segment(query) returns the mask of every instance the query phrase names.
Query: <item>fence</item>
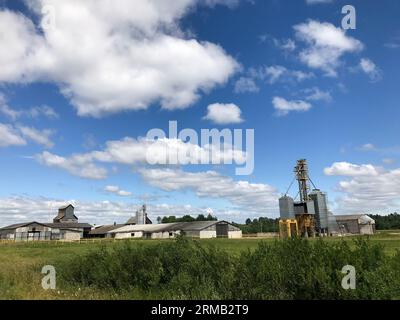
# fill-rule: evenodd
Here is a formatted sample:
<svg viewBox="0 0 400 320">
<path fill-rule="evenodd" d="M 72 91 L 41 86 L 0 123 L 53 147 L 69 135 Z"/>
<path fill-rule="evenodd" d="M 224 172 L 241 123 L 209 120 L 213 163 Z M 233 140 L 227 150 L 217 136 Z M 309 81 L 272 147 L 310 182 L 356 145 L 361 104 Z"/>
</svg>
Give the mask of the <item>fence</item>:
<svg viewBox="0 0 400 320">
<path fill-rule="evenodd" d="M 278 238 L 280 234 L 273 232 L 271 233 L 261 233 L 247 234 L 243 234 L 242 237 L 245 238 Z"/>
<path fill-rule="evenodd" d="M 112 242 L 119 241 L 118 239 L 110 238 L 94 238 L 90 239 L 70 240 L 27 240 L 29 241 L 3 240 L 5 239 L 0 240 L 0 245 L 16 245 L 14 246 L 30 244 L 30 245 L 36 245 L 40 245 L 45 244 L 57 246 L 58 245 L 78 244 L 97 243 L 108 243 Z"/>
</svg>

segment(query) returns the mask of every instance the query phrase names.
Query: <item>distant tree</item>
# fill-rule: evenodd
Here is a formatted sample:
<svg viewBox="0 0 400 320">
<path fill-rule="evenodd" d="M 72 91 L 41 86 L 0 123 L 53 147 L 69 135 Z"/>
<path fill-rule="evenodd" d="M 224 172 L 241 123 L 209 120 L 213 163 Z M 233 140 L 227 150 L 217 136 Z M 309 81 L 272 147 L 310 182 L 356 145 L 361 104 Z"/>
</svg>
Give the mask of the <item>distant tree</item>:
<svg viewBox="0 0 400 320">
<path fill-rule="evenodd" d="M 262 217 L 261 218 L 252 220 L 247 218 L 245 224 L 234 224 L 241 229 L 244 234 L 253 234 L 261 232 L 278 232 L 279 228 L 279 219 L 273 219 Z"/>
<path fill-rule="evenodd" d="M 158 224 L 160 224 L 162 220 L 163 219 L 159 216 L 158 215 L 157 220 Z"/>
<path fill-rule="evenodd" d="M 387 215 L 368 215 L 373 219 L 374 219 L 376 224 L 375 226 L 377 230 L 396 230 L 400 229 L 400 215 L 400 214 L 396 213 L 397 212 Z"/>
<path fill-rule="evenodd" d="M 172 223 L 177 222 L 177 220 L 176 216 L 168 216 L 170 217 L 165 217 L 162 219 L 162 223 Z"/>
<path fill-rule="evenodd" d="M 184 222 L 203 221 L 217 221 L 217 218 L 212 216 L 210 213 L 206 218 L 204 215 L 200 214 L 195 218 L 189 215 L 186 215 L 180 218 L 176 218 L 176 216 L 163 217 L 161 221 L 163 223 L 167 223 Z"/>
<path fill-rule="evenodd" d="M 186 215 L 181 218 L 177 220 L 179 220 L 179 222 L 192 222 L 196 220 L 197 219 L 195 219 L 189 215 Z"/>
<path fill-rule="evenodd" d="M 164 223 L 168 223 L 169 219 L 168 221 L 168 217 L 163 217 L 161 222 Z"/>
</svg>

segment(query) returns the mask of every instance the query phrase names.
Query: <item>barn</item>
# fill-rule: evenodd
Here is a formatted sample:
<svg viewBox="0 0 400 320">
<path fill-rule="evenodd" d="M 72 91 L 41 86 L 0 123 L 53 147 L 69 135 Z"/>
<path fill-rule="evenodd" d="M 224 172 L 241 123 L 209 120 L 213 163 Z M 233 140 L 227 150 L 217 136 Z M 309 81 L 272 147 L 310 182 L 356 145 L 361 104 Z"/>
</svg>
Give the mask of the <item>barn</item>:
<svg viewBox="0 0 400 320">
<path fill-rule="evenodd" d="M 133 238 L 156 239 L 167 239 L 176 237 L 178 235 L 182 235 L 193 238 L 207 239 L 216 238 L 242 238 L 242 231 L 238 228 L 230 223 L 225 221 L 206 221 L 202 222 L 198 221 L 192 222 L 182 222 L 162 224 L 134 225 L 128 225 L 108 231 L 107 237 L 119 239 Z"/>
<path fill-rule="evenodd" d="M 84 237 L 84 230 L 89 229 L 90 231 L 91 226 L 87 224 L 73 223 L 75 224 L 62 224 L 31 222 L 23 223 L 11 225 L 0 229 L 0 238 L 5 240 L 26 241 L 34 241 L 57 240 L 78 240 Z"/>
<path fill-rule="evenodd" d="M 110 232 L 116 229 L 126 226 L 137 225 L 141 224 L 142 225 L 151 225 L 152 221 L 148 218 L 147 210 L 145 205 L 143 205 L 141 209 L 137 210 L 135 215 L 128 219 L 126 223 L 124 224 L 117 224 L 115 223 L 111 225 L 104 225 L 98 226 L 92 229 L 89 234 L 88 236 L 91 238 L 102 238 L 111 237 L 111 236 Z"/>
<path fill-rule="evenodd" d="M 71 204 L 63 207 L 59 208 L 57 216 L 54 218 L 52 223 L 43 223 L 35 221 L 15 224 L 1 228 L 0 229 L 0 239 L 19 241 L 33 241 L 56 240 L 80 240 L 88 235 L 92 227 L 89 223 L 80 223 L 74 213 L 74 208 Z"/>
<path fill-rule="evenodd" d="M 341 234 L 352 234 L 371 235 L 375 233 L 375 222 L 372 218 L 365 214 L 356 214 L 354 215 L 339 215 L 335 216 L 336 222 L 339 228 Z"/>
</svg>

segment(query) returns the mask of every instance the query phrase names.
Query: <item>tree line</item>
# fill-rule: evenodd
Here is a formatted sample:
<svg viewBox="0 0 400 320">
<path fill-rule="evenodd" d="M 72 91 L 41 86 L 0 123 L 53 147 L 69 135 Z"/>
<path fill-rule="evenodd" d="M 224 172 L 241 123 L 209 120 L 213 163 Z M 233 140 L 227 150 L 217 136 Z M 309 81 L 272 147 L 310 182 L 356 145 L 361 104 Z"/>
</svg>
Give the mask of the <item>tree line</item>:
<svg viewBox="0 0 400 320">
<path fill-rule="evenodd" d="M 271 232 L 278 232 L 279 230 L 279 220 L 277 217 L 276 219 L 264 217 L 260 217 L 260 218 L 252 220 L 248 218 L 245 223 L 246 224 L 234 224 L 241 229 L 244 234 L 266 233 Z"/>
<path fill-rule="evenodd" d="M 245 224 L 241 224 L 233 222 L 231 223 L 241 229 L 244 234 L 251 234 L 269 232 L 279 232 L 279 219 L 274 219 L 262 217 L 258 219 L 247 219 Z M 181 217 L 172 216 L 158 217 L 157 220 L 158 223 L 170 223 L 183 222 L 206 221 L 218 221 L 218 218 L 209 214 L 206 216 L 201 214 L 195 217 L 188 215 Z"/>
<path fill-rule="evenodd" d="M 246 220 L 245 224 L 241 224 L 233 222 L 231 223 L 238 227 L 242 230 L 243 234 L 250 234 L 272 232 L 279 232 L 279 218 L 273 218 L 261 217 L 253 220 L 249 218 Z M 396 212 L 385 216 L 381 215 L 369 215 L 376 223 L 376 230 L 393 230 L 397 229 L 400 230 L 400 215 Z M 218 218 L 209 214 L 206 216 L 201 214 L 196 217 L 193 217 L 189 215 L 186 215 L 182 217 L 171 216 L 160 218 L 162 217 L 157 218 L 158 223 L 192 222 L 197 221 L 218 221 Z"/>
<path fill-rule="evenodd" d="M 400 229 L 400 214 L 396 213 L 393 213 L 386 216 L 378 215 L 368 215 L 373 219 L 374 219 L 376 224 L 375 226 L 377 230 L 389 230 Z"/>
<path fill-rule="evenodd" d="M 210 214 L 206 216 L 202 214 L 200 214 L 195 218 L 189 215 L 186 215 L 180 218 L 175 216 L 166 216 L 162 218 L 160 217 L 157 218 L 158 223 L 168 223 L 185 222 L 204 221 L 218 221 L 217 217 L 215 217 Z"/>
</svg>

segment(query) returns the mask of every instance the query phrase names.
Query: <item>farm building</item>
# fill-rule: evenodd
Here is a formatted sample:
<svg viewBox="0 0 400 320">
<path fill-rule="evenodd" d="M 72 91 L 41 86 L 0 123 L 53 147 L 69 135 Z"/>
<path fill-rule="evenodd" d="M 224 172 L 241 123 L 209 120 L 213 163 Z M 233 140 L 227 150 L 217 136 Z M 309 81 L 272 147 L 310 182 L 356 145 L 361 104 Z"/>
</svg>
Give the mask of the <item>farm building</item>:
<svg viewBox="0 0 400 320">
<path fill-rule="evenodd" d="M 340 233 L 345 234 L 352 234 L 371 235 L 375 233 L 375 221 L 366 214 L 359 214 L 355 215 L 339 215 L 335 216 L 338 227 L 339 227 Z"/>
<path fill-rule="evenodd" d="M 133 238 L 156 239 L 167 239 L 176 237 L 178 235 L 183 235 L 188 237 L 209 239 L 218 237 L 233 238 L 242 238 L 242 231 L 238 228 L 227 221 L 204 221 L 182 222 L 163 224 L 153 224 L 147 215 L 146 206 L 142 206 L 125 224 L 119 224 L 105 225 L 94 227 L 87 223 L 80 223 L 74 212 L 75 208 L 71 205 L 67 205 L 58 209 L 58 213 L 51 223 L 33 222 L 20 223 L 0 228 L 0 239 L 19 241 L 67 240 L 79 240 L 83 238 L 111 238 L 120 239 Z"/>
<path fill-rule="evenodd" d="M 119 239 L 133 238 L 156 239 L 164 239 L 173 238 L 178 235 L 182 235 L 195 238 L 207 239 L 220 237 L 231 238 L 242 238 L 242 231 L 233 225 L 225 221 L 208 221 L 200 222 L 196 221 L 194 222 L 184 222 L 149 225 L 128 225 L 118 228 L 112 230 L 107 233 L 106 237 L 109 237 Z"/>
<path fill-rule="evenodd" d="M 111 225 L 104 225 L 93 228 L 90 232 L 88 236 L 91 238 L 104 238 L 108 236 L 110 232 L 114 230 L 125 226 L 136 225 L 140 224 L 141 225 L 151 225 L 152 221 L 148 218 L 146 207 L 144 204 L 141 209 L 137 210 L 135 215 L 128 219 L 128 221 L 124 224 L 117 224 L 115 223 Z"/>
<path fill-rule="evenodd" d="M 78 240 L 87 236 L 92 228 L 91 224 L 83 223 L 79 223 L 77 218 L 74 213 L 74 208 L 72 205 L 68 205 L 59 209 L 58 215 L 53 219 L 53 223 L 49 223 L 31 222 L 15 224 L 0 229 L 0 239 L 20 241 L 67 240 Z"/>
<path fill-rule="evenodd" d="M 84 237 L 85 232 L 88 233 L 91 228 L 91 225 L 82 223 L 69 223 L 65 224 L 57 223 L 49 223 L 29 222 L 27 223 L 23 223 L 11 225 L 0 229 L 0 238 L 2 239 L 19 241 L 52 240 L 78 240 Z"/>
<path fill-rule="evenodd" d="M 89 233 L 89 238 L 105 238 L 110 231 L 126 226 L 125 224 L 113 224 L 111 225 L 103 225 L 94 227 Z"/>
<path fill-rule="evenodd" d="M 69 205 L 59 208 L 58 213 L 58 215 L 53 219 L 53 223 L 68 222 L 78 222 L 78 220 L 77 216 L 75 216 L 74 212 L 74 208 L 70 203 Z"/>
</svg>

